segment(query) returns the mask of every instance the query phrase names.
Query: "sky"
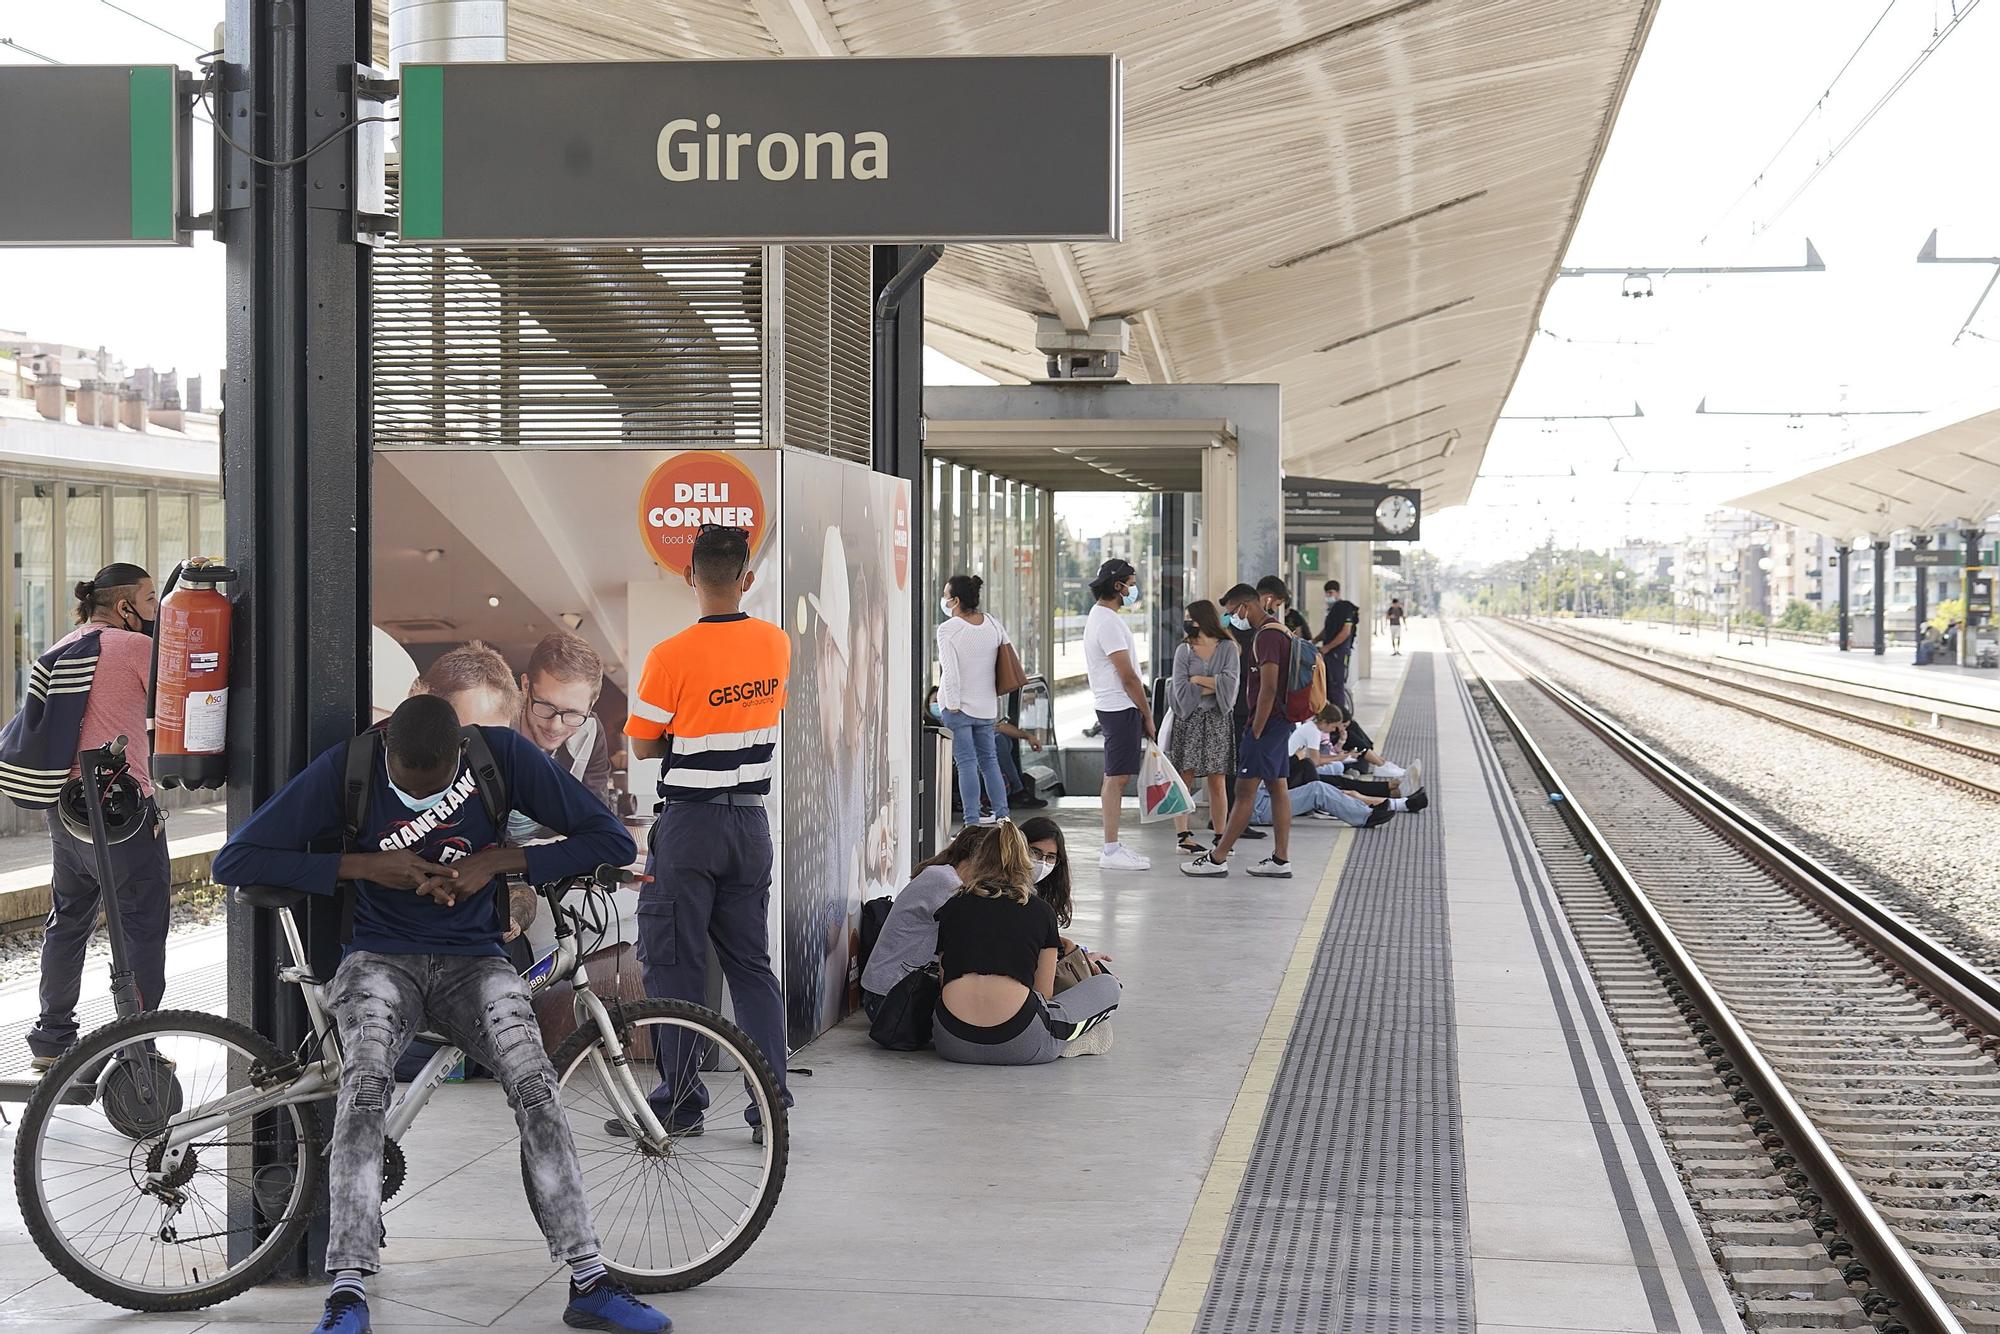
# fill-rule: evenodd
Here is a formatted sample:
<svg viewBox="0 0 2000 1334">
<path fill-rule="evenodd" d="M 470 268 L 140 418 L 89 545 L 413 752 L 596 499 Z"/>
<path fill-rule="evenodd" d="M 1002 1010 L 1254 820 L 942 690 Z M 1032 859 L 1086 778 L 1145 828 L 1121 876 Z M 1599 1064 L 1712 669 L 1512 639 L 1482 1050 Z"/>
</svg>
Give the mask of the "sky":
<svg viewBox="0 0 2000 1334">
<path fill-rule="evenodd" d="M 1954 15 L 1952 0 L 1668 1 L 1659 12 L 1565 262 L 1576 267 L 1799 265 L 1809 238 L 1828 267 L 1820 274 L 1670 275 L 1654 280 L 1652 298 L 1624 299 L 1618 276 L 1558 279 L 1505 413 L 1524 417 L 1646 413 L 1642 419 L 1499 423 L 1468 507 L 1425 516 L 1426 544 L 1449 560 L 1483 561 L 1515 555 L 1545 540 L 1600 547 L 1631 537 L 1681 538 L 1711 509 L 1858 443 L 1893 440 L 1911 417 L 1743 417 L 1723 413 L 1934 409 L 1977 396 L 2000 381 L 2000 290 L 1954 346 L 1953 339 L 1994 271 L 1990 265 L 1918 265 L 1914 257 L 1934 228 L 1942 255 L 2000 256 L 2000 177 L 1968 150 L 2000 119 L 2000 6 L 1956 1 L 1964 21 L 1845 148 L 1832 152 Z M 1837 83 L 1832 80 L 1879 17 L 1882 23 Z M 1828 164 L 1796 200 L 1786 203 L 1821 163 Z"/>
<path fill-rule="evenodd" d="M 1935 227 L 1942 255 L 2000 256 L 2000 178 L 1971 147 L 2000 119 L 2000 0 L 1669 0 L 1661 6 L 1565 262 L 1583 266 L 1799 264 L 1809 237 L 1828 266 L 1824 273 L 1658 277 L 1651 299 L 1622 299 L 1618 277 L 1559 279 L 1505 412 L 1531 419 L 1498 424 L 1469 506 L 1425 516 L 1426 544 L 1450 560 L 1504 559 L 1548 539 L 1599 547 L 1631 537 L 1680 538 L 1707 509 L 1858 442 L 1893 437 L 1904 417 L 1741 417 L 1725 413 L 1935 409 L 2000 384 L 2000 290 L 1953 345 L 1993 267 L 1915 264 L 1916 251 Z M 214 373 L 224 347 L 222 249 L 204 237 L 185 250 L 0 251 L 0 327 L 112 349 L 128 362 Z M 63 62 L 188 61 L 212 44 L 222 0 L 116 0 L 164 33 L 100 0 L 0 4 L 0 37 Z M 1851 142 L 1827 158 L 1957 12 L 1967 16 Z M 937 383 L 983 380 L 933 352 L 926 373 Z M 1644 418 L 1545 422 L 1539 417 L 1630 413 L 1637 402 Z M 198 200 L 207 198 L 206 154 L 196 154 Z M 31 63 L 32 56 L 0 44 L 0 63 Z M 1073 511 L 1087 523 L 1094 500 Z"/>
</svg>

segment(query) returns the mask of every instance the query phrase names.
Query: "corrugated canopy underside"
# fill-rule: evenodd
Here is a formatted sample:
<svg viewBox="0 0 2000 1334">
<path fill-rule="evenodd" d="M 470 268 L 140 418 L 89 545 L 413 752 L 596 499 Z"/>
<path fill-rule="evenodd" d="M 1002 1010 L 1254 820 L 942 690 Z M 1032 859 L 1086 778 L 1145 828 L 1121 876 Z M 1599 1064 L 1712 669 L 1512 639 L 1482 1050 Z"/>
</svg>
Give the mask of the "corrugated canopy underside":
<svg viewBox="0 0 2000 1334">
<path fill-rule="evenodd" d="M 957 360 L 1009 383 L 1044 373 L 1033 339 L 1036 315 L 1132 318 L 1134 351 L 1124 370 L 1133 381 L 1278 382 L 1285 395 L 1285 465 L 1291 473 L 1419 485 L 1431 510 L 1465 501 L 1493 426 L 1520 366 L 1655 9 L 1656 0 L 1085 0 L 634 0 L 511 0 L 508 55 L 515 60 L 1114 52 L 1125 60 L 1125 237 L 1121 244 L 953 247 L 927 287 L 928 342 Z M 1064 134 L 1062 107 L 994 108 Z"/>
</svg>

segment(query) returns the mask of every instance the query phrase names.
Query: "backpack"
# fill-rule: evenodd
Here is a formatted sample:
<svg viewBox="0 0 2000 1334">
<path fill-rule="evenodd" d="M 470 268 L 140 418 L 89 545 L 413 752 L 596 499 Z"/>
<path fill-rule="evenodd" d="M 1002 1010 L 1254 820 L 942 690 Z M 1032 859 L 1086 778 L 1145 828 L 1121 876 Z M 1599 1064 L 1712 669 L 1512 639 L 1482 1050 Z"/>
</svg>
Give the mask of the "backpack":
<svg viewBox="0 0 2000 1334">
<path fill-rule="evenodd" d="M 101 631 L 91 630 L 69 643 L 46 651 L 29 666 L 26 694 L 21 707 L 0 732 L 0 793 L 25 810 L 53 809 L 77 759 L 83 721 L 100 653 Z"/>
<path fill-rule="evenodd" d="M 894 903 L 893 897 L 884 895 L 865 902 L 860 912 L 858 953 L 856 965 L 857 973 L 865 971 Z"/>
<path fill-rule="evenodd" d="M 1303 636 L 1291 635 L 1290 640 L 1290 656 L 1284 678 L 1285 690 L 1284 710 L 1287 720 L 1295 725 L 1309 720 L 1326 701 L 1323 658 L 1317 645 Z"/>
<path fill-rule="evenodd" d="M 348 742 L 344 759 L 342 852 L 362 852 L 361 839 L 373 798 L 372 786 L 386 733 L 378 726 L 359 734 Z M 485 812 L 504 839 L 510 809 L 505 782 L 480 727 L 471 725 L 461 728 L 461 744 Z M 354 892 L 350 886 L 341 894 L 341 943 L 352 942 Z M 507 896 L 496 893 L 495 902 L 503 933 L 507 927 Z"/>
</svg>

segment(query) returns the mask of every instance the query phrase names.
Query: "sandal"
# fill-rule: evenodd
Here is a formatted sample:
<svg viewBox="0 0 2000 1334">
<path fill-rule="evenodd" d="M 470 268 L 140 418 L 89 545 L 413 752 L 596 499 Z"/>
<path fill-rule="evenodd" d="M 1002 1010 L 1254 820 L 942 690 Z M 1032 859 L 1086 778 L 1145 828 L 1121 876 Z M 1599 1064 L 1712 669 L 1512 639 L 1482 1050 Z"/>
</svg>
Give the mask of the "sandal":
<svg viewBox="0 0 2000 1334">
<path fill-rule="evenodd" d="M 1178 837 L 1177 846 L 1179 851 L 1192 855 L 1199 855 L 1207 851 L 1192 832 L 1181 832 Z"/>
</svg>

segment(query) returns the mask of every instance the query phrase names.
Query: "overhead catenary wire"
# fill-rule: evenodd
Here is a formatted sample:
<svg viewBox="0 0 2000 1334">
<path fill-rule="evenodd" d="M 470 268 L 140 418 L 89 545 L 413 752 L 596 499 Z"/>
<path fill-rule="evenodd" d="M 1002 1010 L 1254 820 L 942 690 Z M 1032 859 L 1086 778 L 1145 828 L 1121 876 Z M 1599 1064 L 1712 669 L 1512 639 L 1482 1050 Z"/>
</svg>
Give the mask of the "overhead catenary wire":
<svg viewBox="0 0 2000 1334">
<path fill-rule="evenodd" d="M 22 53 L 51 65 L 63 65 L 63 62 L 19 43 L 10 37 L 0 37 L 0 45 Z"/>
<path fill-rule="evenodd" d="M 112 10 L 177 41 L 182 42 L 198 52 L 207 51 L 205 45 L 179 34 L 144 16 L 109 0 L 99 0 L 99 3 Z"/>
</svg>

